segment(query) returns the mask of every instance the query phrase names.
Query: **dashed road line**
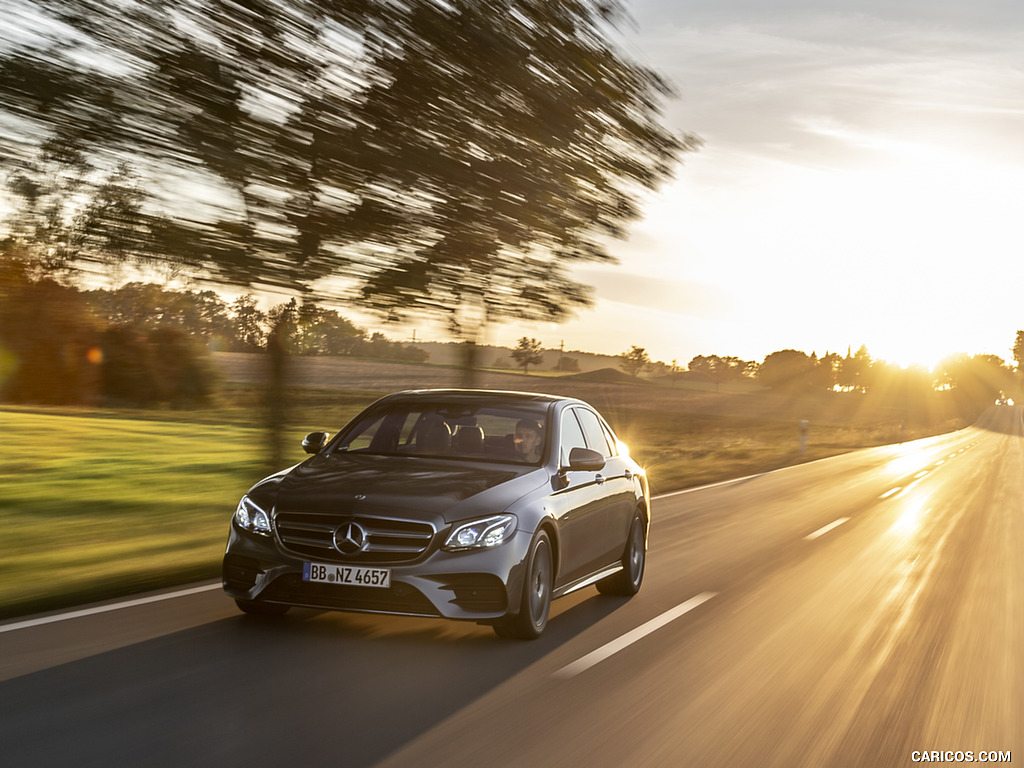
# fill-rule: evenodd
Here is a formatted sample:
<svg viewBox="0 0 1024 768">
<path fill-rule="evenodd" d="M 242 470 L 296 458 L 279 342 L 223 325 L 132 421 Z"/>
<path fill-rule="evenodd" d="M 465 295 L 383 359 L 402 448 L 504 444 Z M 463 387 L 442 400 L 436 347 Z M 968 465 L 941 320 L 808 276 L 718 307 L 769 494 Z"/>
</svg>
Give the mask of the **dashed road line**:
<svg viewBox="0 0 1024 768">
<path fill-rule="evenodd" d="M 714 597 L 718 593 L 704 592 L 695 596 L 625 634 L 556 671 L 554 677 L 568 679 L 576 676 L 638 641 L 669 623 L 691 611 Z"/>
<path fill-rule="evenodd" d="M 850 517 L 844 517 L 836 520 L 804 537 L 805 540 L 813 540 L 818 538 L 850 520 Z"/>
</svg>

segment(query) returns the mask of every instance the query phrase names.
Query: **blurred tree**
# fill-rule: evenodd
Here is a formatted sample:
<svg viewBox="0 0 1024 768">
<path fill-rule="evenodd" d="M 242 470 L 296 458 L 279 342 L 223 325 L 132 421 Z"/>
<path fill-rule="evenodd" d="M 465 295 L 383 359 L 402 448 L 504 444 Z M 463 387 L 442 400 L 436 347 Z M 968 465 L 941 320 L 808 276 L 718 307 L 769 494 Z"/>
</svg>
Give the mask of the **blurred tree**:
<svg viewBox="0 0 1024 768">
<path fill-rule="evenodd" d="M 408 214 L 417 234 L 403 237 L 389 263 L 364 275 L 363 297 L 369 305 L 396 316 L 422 308 L 447 314 L 455 333 L 474 341 L 485 324 L 497 320 L 560 320 L 591 301 L 588 289 L 568 277 L 568 267 L 582 261 L 611 261 L 606 238 L 623 235 L 623 225 L 638 215 L 638 195 L 666 180 L 678 155 L 697 146 L 694 137 L 674 137 L 657 124 L 658 101 L 670 93 L 666 84 L 652 72 L 624 59 L 608 42 L 602 25 L 622 11 L 618 3 L 508 1 L 500 2 L 414 3 L 407 24 L 416 47 L 382 61 L 385 78 L 370 90 L 370 108 L 405 117 L 388 135 L 391 154 L 414 173 L 423 198 L 409 201 Z"/>
<path fill-rule="evenodd" d="M 181 321 L 182 327 L 192 338 L 201 341 L 214 349 L 225 349 L 233 345 L 233 324 L 229 315 L 229 306 L 217 293 L 211 290 L 185 292 L 182 297 Z"/>
<path fill-rule="evenodd" d="M 36 278 L 28 259 L 15 257 L 9 244 L 0 248 L 0 382 L 0 400 L 57 404 L 88 404 L 94 401 L 99 385 L 97 323 L 79 291 L 47 277 Z"/>
<path fill-rule="evenodd" d="M 836 369 L 836 384 L 848 391 L 866 392 L 870 387 L 871 383 L 870 378 L 873 360 L 866 346 L 862 345 L 855 354 L 851 355 L 849 350 Z"/>
<path fill-rule="evenodd" d="M 815 367 L 815 360 L 802 351 L 789 349 L 770 353 L 759 366 L 757 376 L 760 383 L 770 388 L 782 391 L 794 393 L 801 392 L 813 388 L 814 384 L 813 374 Z"/>
<path fill-rule="evenodd" d="M 516 347 L 511 350 L 511 355 L 516 360 L 517 365 L 524 368 L 524 373 L 528 373 L 528 369 L 530 365 L 539 365 L 543 360 L 543 351 L 541 342 L 535 338 L 521 337 Z"/>
<path fill-rule="evenodd" d="M 580 367 L 579 360 L 574 357 L 563 355 L 553 369 L 562 372 L 580 372 Z"/>
<path fill-rule="evenodd" d="M 706 356 L 698 355 L 691 360 L 687 367 L 690 372 L 700 374 L 708 380 L 714 382 L 717 390 L 722 382 L 729 381 L 737 381 L 752 375 L 752 371 L 756 368 L 756 364 L 750 361 L 745 361 L 735 357 L 721 357 L 716 355 Z"/>
<path fill-rule="evenodd" d="M 484 323 L 502 318 L 558 320 L 589 301 L 588 290 L 568 277 L 567 267 L 579 261 L 610 261 L 605 242 L 639 214 L 638 195 L 668 179 L 679 156 L 699 145 L 693 136 L 676 137 L 659 125 L 659 105 L 672 91 L 657 74 L 627 59 L 611 42 L 610 31 L 626 17 L 618 0 L 475 0 L 341 3 L 331 0 L 169 2 L 165 0 L 108 4 L 92 0 L 38 0 L 34 14 L 47 14 L 52 24 L 37 23 L 22 44 L 0 52 L 0 90 L 6 110 L 108 165 L 128 150 L 156 176 L 164 198 L 176 196 L 178 221 L 194 229 L 193 248 L 206 254 L 205 267 L 218 279 L 245 284 L 269 283 L 302 292 L 322 278 L 342 273 L 360 284 L 366 303 L 390 316 L 425 310 L 446 313 L 458 334 L 471 339 Z M 200 204 L 176 179 L 206 186 L 210 192 Z"/>
<path fill-rule="evenodd" d="M 329 310 L 312 302 L 304 302 L 299 308 L 296 320 L 297 337 L 294 343 L 295 349 L 299 354 L 310 355 L 346 355 L 355 353 L 365 336 L 365 331 L 357 327 L 334 310 Z"/>
<path fill-rule="evenodd" d="M 619 364 L 623 371 L 634 377 L 638 377 L 651 362 L 649 357 L 644 348 L 633 345 L 630 350 L 620 355 L 621 360 Z"/>
<path fill-rule="evenodd" d="M 287 302 L 271 307 L 267 314 L 269 329 L 267 346 L 270 350 L 270 336 L 276 337 L 275 342 L 283 352 L 294 352 L 298 344 L 298 327 L 299 303 L 294 297 Z"/>
<path fill-rule="evenodd" d="M 110 325 L 121 325 L 147 331 L 163 328 L 176 328 L 206 345 L 231 346 L 234 330 L 227 303 L 213 291 L 173 291 L 153 283 L 130 282 L 114 290 L 96 289 L 84 294 L 100 318 Z"/>
<path fill-rule="evenodd" d="M 365 357 L 412 362 L 426 362 L 429 358 L 429 353 L 415 346 L 407 346 L 389 339 L 383 334 L 375 331 L 369 339 L 363 339 L 356 347 L 353 353 Z"/>
<path fill-rule="evenodd" d="M 876 359 L 872 365 L 872 386 L 870 392 L 875 402 L 890 410 L 897 426 L 905 433 L 906 428 L 933 423 L 938 408 L 937 403 L 946 393 L 937 396 L 932 373 L 923 367 L 916 366 L 904 367 Z"/>
<path fill-rule="evenodd" d="M 830 391 L 834 390 L 838 382 L 839 372 L 841 369 L 843 359 L 839 354 L 826 352 L 817 362 L 817 367 L 815 380 L 818 387 L 822 389 Z"/>
<path fill-rule="evenodd" d="M 969 419 L 974 419 L 1002 393 L 1012 389 L 1014 382 L 1013 371 L 1002 359 L 994 355 L 975 355 L 959 354 L 947 358 L 940 362 L 935 371 L 939 385 L 952 393 L 960 414 Z"/>
<path fill-rule="evenodd" d="M 126 154 L 134 158 L 175 217 L 163 240 L 186 249 L 170 258 L 195 257 L 209 279 L 245 286 L 277 285 L 297 295 L 356 292 L 365 305 L 392 319 L 420 312 L 441 313 L 457 336 L 474 343 L 486 324 L 504 319 L 558 321 L 591 302 L 589 289 L 569 277 L 570 267 L 585 261 L 612 261 L 606 243 L 639 215 L 641 196 L 669 178 L 681 155 L 698 147 L 698 138 L 671 134 L 660 124 L 660 104 L 673 93 L 662 77 L 627 58 L 613 43 L 614 27 L 627 17 L 619 0 L 363 0 L 354 3 L 335 0 L 123 0 L 39 0 L 16 19 L 33 30 L 0 52 L 0 105 L 27 132 L 4 140 L 5 157 L 25 156 L 40 135 L 75 146 L 98 168 L 114 170 Z"/>
<path fill-rule="evenodd" d="M 239 351 L 255 351 L 264 348 L 266 340 L 266 331 L 267 315 L 259 309 L 257 300 L 249 293 L 238 298 L 232 303 L 230 308 L 232 319 L 234 342 L 233 348 Z"/>
<path fill-rule="evenodd" d="M 169 312 L 169 302 L 168 293 L 160 286 L 153 283 L 132 282 L 113 290 L 97 289 L 86 293 L 97 313 L 108 325 L 130 327 L 139 330 L 148 330 L 158 327 Z"/>
<path fill-rule="evenodd" d="M 37 275 L 46 274 L 66 281 L 77 268 L 86 264 L 99 265 L 112 277 L 126 264 L 149 266 L 155 263 L 172 263 L 179 267 L 195 263 L 195 254 L 180 225 L 160 215 L 145 212 L 143 206 L 148 196 L 141 188 L 134 170 L 123 160 L 107 172 L 95 168 L 80 146 L 57 137 L 44 140 L 31 160 L 5 167 L 6 185 L 12 210 L 6 217 L 5 241 L 18 246 L 22 258 L 29 259 Z"/>
<path fill-rule="evenodd" d="M 116 406 L 148 407 L 159 400 L 158 382 L 154 367 L 154 349 L 147 343 L 144 331 L 128 326 L 109 326 L 102 334 L 101 394 L 107 403 Z"/>
<path fill-rule="evenodd" d="M 168 403 L 175 407 L 188 407 L 206 402 L 213 392 L 214 372 L 205 349 L 179 327 L 163 327 L 148 334 L 147 342 L 152 351 L 152 367 L 156 384 L 155 393 L 157 401 Z"/>
</svg>

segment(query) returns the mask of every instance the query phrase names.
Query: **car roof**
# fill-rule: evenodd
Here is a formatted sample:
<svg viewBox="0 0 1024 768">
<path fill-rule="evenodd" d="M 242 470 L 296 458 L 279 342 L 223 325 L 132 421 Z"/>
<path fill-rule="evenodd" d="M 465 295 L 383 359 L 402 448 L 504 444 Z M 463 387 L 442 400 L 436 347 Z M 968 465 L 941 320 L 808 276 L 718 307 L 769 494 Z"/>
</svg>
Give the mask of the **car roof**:
<svg viewBox="0 0 1024 768">
<path fill-rule="evenodd" d="M 473 402 L 506 401 L 515 401 L 539 403 L 569 402 L 578 403 L 584 402 L 574 398 L 548 394 L 516 391 L 473 389 L 440 388 L 436 389 L 407 390 L 394 393 L 381 399 L 382 401 L 399 400 L 418 400 L 449 401 L 462 403 Z"/>
</svg>

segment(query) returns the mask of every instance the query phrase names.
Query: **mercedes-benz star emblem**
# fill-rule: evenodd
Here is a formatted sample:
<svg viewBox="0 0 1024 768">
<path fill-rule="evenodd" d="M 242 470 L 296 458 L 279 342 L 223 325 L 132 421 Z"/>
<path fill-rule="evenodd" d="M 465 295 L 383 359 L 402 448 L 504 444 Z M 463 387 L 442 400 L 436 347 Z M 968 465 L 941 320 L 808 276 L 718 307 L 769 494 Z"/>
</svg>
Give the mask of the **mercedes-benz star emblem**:
<svg viewBox="0 0 1024 768">
<path fill-rule="evenodd" d="M 364 550 L 367 545 L 367 538 L 365 530 L 357 523 L 353 522 L 349 522 L 338 527 L 334 534 L 334 543 L 337 550 L 343 554 L 348 555 L 353 555 Z"/>
</svg>

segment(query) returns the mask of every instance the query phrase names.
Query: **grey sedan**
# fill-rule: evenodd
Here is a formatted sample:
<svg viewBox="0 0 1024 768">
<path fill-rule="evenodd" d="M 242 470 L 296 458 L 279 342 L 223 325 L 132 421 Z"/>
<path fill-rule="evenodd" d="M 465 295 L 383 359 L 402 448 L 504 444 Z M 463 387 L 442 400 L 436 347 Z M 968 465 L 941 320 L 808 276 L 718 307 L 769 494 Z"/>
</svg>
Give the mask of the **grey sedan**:
<svg viewBox="0 0 1024 768">
<path fill-rule="evenodd" d="M 223 568 L 223 588 L 246 613 L 278 614 L 294 607 L 438 617 L 490 624 L 501 637 L 537 638 L 547 625 L 551 600 L 594 584 L 601 593 L 631 596 L 641 589 L 651 514 L 647 476 L 597 411 L 581 400 L 540 394 L 471 390 L 424 390 L 397 393 L 378 400 L 332 438 L 323 431 L 308 434 L 303 443 L 310 459 L 261 480 L 243 496 L 232 518 Z"/>
</svg>

